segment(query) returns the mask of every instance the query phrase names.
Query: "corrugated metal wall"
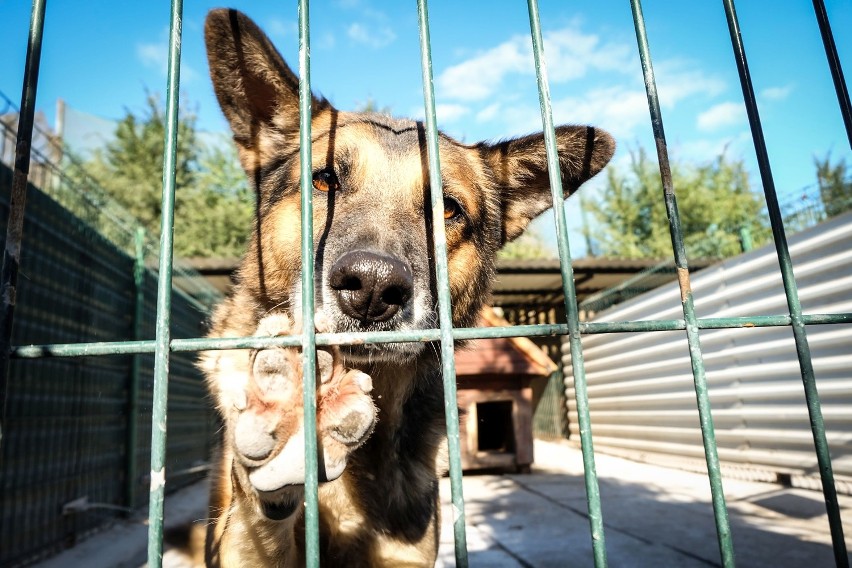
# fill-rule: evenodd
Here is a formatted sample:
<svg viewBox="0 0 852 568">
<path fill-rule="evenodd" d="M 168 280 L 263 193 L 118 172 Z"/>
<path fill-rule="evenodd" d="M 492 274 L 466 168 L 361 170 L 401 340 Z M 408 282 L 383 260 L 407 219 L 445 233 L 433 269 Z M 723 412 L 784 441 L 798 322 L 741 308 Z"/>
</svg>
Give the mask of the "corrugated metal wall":
<svg viewBox="0 0 852 568">
<path fill-rule="evenodd" d="M 131 356 L 21 360 L 12 361 L 0 473 L 0 566 L 17 566 L 62 548 L 121 514 L 113 510 L 97 509 L 63 516 L 63 504 L 84 496 L 94 503 L 139 507 L 147 503 L 148 487 L 153 356 L 142 356 L 139 413 L 134 417 L 128 417 Z M 134 288 L 134 261 L 43 193 L 29 187 L 18 298 L 13 337 L 14 344 L 133 340 Z M 186 470 L 208 458 L 214 425 L 201 375 L 194 366 L 195 354 L 172 355 L 167 472 Z M 175 338 L 202 336 L 205 314 L 180 294 L 175 294 L 172 318 Z M 149 272 L 145 281 L 146 312 L 143 324 L 144 337 L 154 338 L 156 279 Z M 12 171 L 0 163 L 0 230 L 4 236 Z M 138 422 L 137 462 L 135 471 L 127 472 L 127 442 L 130 419 Z M 196 479 L 199 474 L 170 477 L 169 490 Z M 135 503 L 128 503 L 127 479 L 131 478 L 136 491 Z"/>
<path fill-rule="evenodd" d="M 709 330 L 700 333 L 721 460 L 735 470 L 743 466 L 774 475 L 791 476 L 804 483 L 811 474 L 819 478 L 792 332 L 789 327 Z M 682 460 L 696 465 L 703 463 L 703 452 L 685 332 L 667 332 L 588 335 L 583 338 L 595 448 L 661 461 Z M 694 274 L 692 281 L 698 318 L 788 314 L 774 249 L 771 245 L 717 264 Z M 852 213 L 847 213 L 790 237 L 789 241 L 804 313 L 835 313 L 852 311 Z M 852 481 L 852 326 L 846 325 L 808 326 L 808 336 L 839 490 L 848 490 Z M 590 321 L 621 321 L 678 318 L 682 316 L 677 283 L 669 284 L 598 314 Z M 564 358 L 571 436 L 579 439 L 569 353 Z"/>
</svg>

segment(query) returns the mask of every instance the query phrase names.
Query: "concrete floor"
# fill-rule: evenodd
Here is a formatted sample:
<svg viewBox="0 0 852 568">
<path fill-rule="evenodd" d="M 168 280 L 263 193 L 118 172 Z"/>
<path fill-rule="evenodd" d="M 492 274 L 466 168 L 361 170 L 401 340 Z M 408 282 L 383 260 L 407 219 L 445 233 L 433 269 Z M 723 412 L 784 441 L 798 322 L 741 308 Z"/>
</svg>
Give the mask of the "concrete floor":
<svg viewBox="0 0 852 568">
<path fill-rule="evenodd" d="M 580 452 L 571 445 L 536 441 L 536 463 L 530 475 L 469 475 L 464 478 L 468 546 L 471 567 L 588 567 L 593 565 Z M 608 560 L 611 567 L 695 567 L 720 566 L 707 476 L 600 455 L 595 460 L 600 482 Z M 835 566 L 822 493 L 763 483 L 724 479 L 724 486 L 732 528 L 737 567 L 816 568 Z M 42 564 L 40 568 L 84 567 L 89 568 L 137 567 L 144 566 L 146 529 L 142 521 L 123 523 Z M 201 519 L 205 516 L 206 487 L 203 483 L 181 491 L 166 500 L 167 526 Z M 438 567 L 455 566 L 448 479 L 442 480 L 444 512 Z M 852 497 L 840 496 L 841 510 L 846 535 L 852 534 Z M 188 568 L 192 565 L 173 551 L 167 551 L 163 564 L 169 568 Z"/>
</svg>

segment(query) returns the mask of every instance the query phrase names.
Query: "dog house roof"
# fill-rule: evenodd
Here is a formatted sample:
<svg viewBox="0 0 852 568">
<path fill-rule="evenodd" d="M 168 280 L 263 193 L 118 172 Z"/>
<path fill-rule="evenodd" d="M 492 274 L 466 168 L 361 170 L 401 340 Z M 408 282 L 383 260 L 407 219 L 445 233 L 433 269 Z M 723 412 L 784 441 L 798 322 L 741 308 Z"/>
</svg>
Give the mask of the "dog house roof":
<svg viewBox="0 0 852 568">
<path fill-rule="evenodd" d="M 528 338 L 520 337 L 516 338 L 480 339 L 468 342 L 465 347 L 456 350 L 456 372 L 458 376 L 485 375 L 505 375 L 548 376 L 556 370 L 556 365 L 546 354 Z M 492 308 L 487 307 L 482 310 L 479 327 L 497 327 L 511 325 L 506 321 L 497 315 Z"/>
</svg>

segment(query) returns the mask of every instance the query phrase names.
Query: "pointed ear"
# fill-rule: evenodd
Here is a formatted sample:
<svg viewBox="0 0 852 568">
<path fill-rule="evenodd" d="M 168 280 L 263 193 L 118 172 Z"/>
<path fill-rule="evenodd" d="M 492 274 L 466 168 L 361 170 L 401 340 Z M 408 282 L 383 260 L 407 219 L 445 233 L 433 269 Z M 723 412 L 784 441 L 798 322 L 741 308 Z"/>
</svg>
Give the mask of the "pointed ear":
<svg viewBox="0 0 852 568">
<path fill-rule="evenodd" d="M 253 21 L 243 14 L 233 9 L 215 9 L 208 14 L 205 26 L 205 35 L 210 73 L 218 101 L 232 129 L 235 141 L 245 150 L 256 149 L 259 135 L 264 128 L 274 125 L 279 130 L 298 131 L 298 99 L 299 81 L 268 38 Z M 322 102 L 312 97 L 312 102 L 315 109 Z"/>
<path fill-rule="evenodd" d="M 503 244 L 519 236 L 531 220 L 553 205 L 552 201 L 543 133 L 509 140 L 494 144 L 484 144 L 480 146 L 486 162 L 490 167 L 499 189 L 503 216 Z M 561 126 L 556 128 L 556 138 L 563 189 L 566 197 L 576 191 L 580 185 L 600 171 L 610 161 L 615 149 L 615 141 L 607 132 L 588 126 Z"/>
</svg>

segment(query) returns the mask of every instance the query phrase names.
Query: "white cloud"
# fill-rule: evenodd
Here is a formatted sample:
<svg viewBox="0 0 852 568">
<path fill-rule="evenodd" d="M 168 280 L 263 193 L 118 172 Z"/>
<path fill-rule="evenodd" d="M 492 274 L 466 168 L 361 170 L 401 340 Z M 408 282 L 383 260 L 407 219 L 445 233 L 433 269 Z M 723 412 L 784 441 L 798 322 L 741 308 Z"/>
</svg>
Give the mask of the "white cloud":
<svg viewBox="0 0 852 568">
<path fill-rule="evenodd" d="M 358 43 L 361 43 L 374 48 L 379 48 L 387 46 L 396 39 L 396 33 L 389 27 L 384 25 L 375 27 L 356 22 L 350 25 L 347 29 L 347 34 L 349 38 Z"/>
<path fill-rule="evenodd" d="M 494 118 L 501 109 L 500 103 L 494 103 L 479 111 L 476 115 L 476 120 L 479 122 L 486 122 Z"/>
<path fill-rule="evenodd" d="M 288 36 L 295 36 L 298 32 L 298 27 L 296 22 L 292 21 L 285 21 L 278 18 L 272 18 L 264 22 L 264 27 L 270 35 L 279 39 L 282 39 Z"/>
<path fill-rule="evenodd" d="M 168 42 L 159 42 L 157 43 L 141 43 L 136 45 L 136 53 L 137 57 L 142 64 L 147 67 L 158 70 L 165 76 L 168 72 Z M 185 83 L 196 79 L 200 76 L 197 71 L 182 60 L 181 63 L 181 82 Z"/>
<path fill-rule="evenodd" d="M 463 62 L 446 69 L 437 77 L 437 84 L 442 96 L 463 100 L 480 100 L 491 96 L 500 85 L 506 75 L 510 73 L 521 73 L 532 64 L 528 56 L 523 50 L 522 42 L 515 38 Z"/>
<path fill-rule="evenodd" d="M 554 123 L 593 124 L 607 130 L 619 140 L 627 140 L 650 133 L 650 115 L 640 66 L 633 44 L 586 32 L 574 23 L 566 27 L 545 34 L 545 53 L 553 96 L 552 103 Z M 436 85 L 439 101 L 469 105 L 473 101 L 482 101 L 481 108 L 470 116 L 488 132 L 498 132 L 502 135 L 518 135 L 541 130 L 541 115 L 535 92 L 535 72 L 530 40 L 527 35 L 516 35 L 495 46 L 467 57 L 437 74 Z M 666 113 L 689 102 L 694 106 L 703 104 L 705 110 L 728 89 L 723 79 L 685 59 L 671 58 L 656 61 L 658 94 Z M 703 119 L 710 124 L 722 124 L 721 109 L 718 116 Z"/>
<path fill-rule="evenodd" d="M 498 45 L 446 69 L 438 76 L 437 83 L 443 96 L 463 100 L 480 100 L 492 96 L 501 86 L 507 76 L 513 74 L 532 76 L 535 72 L 530 38 L 526 35 L 517 35 Z M 584 33 L 573 26 L 544 34 L 544 49 L 550 82 L 558 83 L 585 77 L 590 70 L 626 72 L 630 69 L 631 57 L 630 47 L 625 44 L 603 43 L 597 35 Z"/>
<path fill-rule="evenodd" d="M 698 115 L 697 120 L 697 126 L 699 130 L 708 131 L 713 131 L 740 124 L 746 120 L 746 112 L 743 104 L 738 102 L 723 102 L 712 107 Z"/>
<path fill-rule="evenodd" d="M 770 87 L 761 91 L 760 96 L 761 99 L 772 101 L 785 99 L 791 93 L 793 89 L 792 85 L 788 85 L 783 87 Z"/>
<path fill-rule="evenodd" d="M 660 103 L 665 107 L 672 107 L 681 101 L 696 95 L 713 97 L 722 94 L 726 88 L 725 82 L 717 76 L 709 75 L 701 69 L 697 69 L 692 63 L 680 60 L 664 60 L 655 64 L 655 79 Z"/>
<path fill-rule="evenodd" d="M 712 160 L 723 154 L 735 157 L 742 156 L 749 152 L 752 146 L 751 134 L 749 130 L 743 130 L 733 136 L 727 136 L 719 138 L 706 138 L 690 140 L 686 142 L 669 145 L 670 155 L 679 160 L 685 160 L 700 163 Z"/>
<path fill-rule="evenodd" d="M 436 104 L 436 115 L 439 122 L 448 123 L 456 121 L 470 112 L 469 108 L 463 105 L 455 104 Z"/>
<path fill-rule="evenodd" d="M 544 34 L 545 56 L 550 80 L 556 83 L 584 77 L 589 70 L 612 71 L 627 73 L 635 70 L 636 66 L 632 58 L 631 45 L 615 43 L 603 43 L 596 34 L 585 34 L 573 27 L 563 29 Z"/>
</svg>

